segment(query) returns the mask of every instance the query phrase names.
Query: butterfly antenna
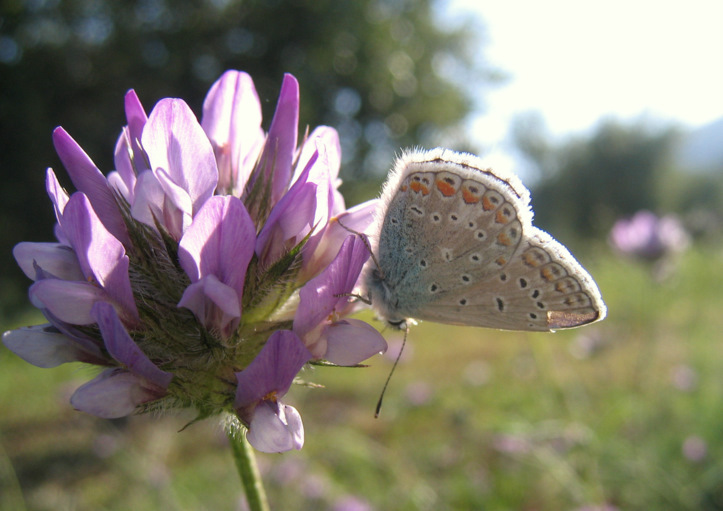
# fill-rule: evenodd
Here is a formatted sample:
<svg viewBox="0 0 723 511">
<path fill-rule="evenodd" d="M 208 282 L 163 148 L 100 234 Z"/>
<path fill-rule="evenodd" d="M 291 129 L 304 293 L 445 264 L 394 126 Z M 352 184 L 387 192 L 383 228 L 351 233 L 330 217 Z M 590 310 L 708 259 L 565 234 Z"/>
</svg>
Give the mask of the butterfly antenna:
<svg viewBox="0 0 723 511">
<path fill-rule="evenodd" d="M 380 413 L 384 396 L 389 383 L 394 372 L 397 366 L 405 347 L 409 331 L 409 327 L 405 322 L 405 326 L 403 340 L 399 353 L 397 355 L 391 370 L 386 380 L 377 403 L 375 413 L 375 418 L 379 418 L 378 417 Z"/>
</svg>

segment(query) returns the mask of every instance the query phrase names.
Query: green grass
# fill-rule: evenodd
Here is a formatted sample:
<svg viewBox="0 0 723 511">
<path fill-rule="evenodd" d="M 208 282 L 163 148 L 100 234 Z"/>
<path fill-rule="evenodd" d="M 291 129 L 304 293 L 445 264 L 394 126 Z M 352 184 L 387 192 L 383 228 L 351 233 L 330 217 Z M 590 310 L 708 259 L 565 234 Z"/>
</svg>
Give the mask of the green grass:
<svg viewBox="0 0 723 511">
<path fill-rule="evenodd" d="M 405 356 L 392 379 L 379 420 L 374 418 L 374 407 L 392 361 L 378 356 L 367 369 L 317 368 L 303 375 L 325 389 L 294 388 L 287 398 L 303 415 L 307 440 L 303 451 L 258 457 L 273 510 L 329 510 L 346 498 L 355 497 L 380 510 L 568 510 L 608 504 L 623 510 L 723 510 L 723 252 L 718 246 L 689 251 L 666 281 L 656 283 L 647 267 L 618 259 L 601 250 L 599 258 L 584 261 L 598 282 L 609 308 L 609 319 L 587 328 L 551 334 L 512 333 L 423 323 L 411 330 Z M 224 434 L 215 420 L 208 420 L 178 432 L 192 416 L 188 414 L 134 417 L 119 421 L 100 420 L 72 410 L 68 402 L 71 391 L 94 373 L 76 364 L 43 371 L 25 363 L 1 347 L 0 362 L 0 509 L 57 510 L 239 510 L 240 487 Z M 706 449 L 702 460 L 685 457 L 683 444 L 704 441 Z M 386 331 L 390 345 L 400 342 L 399 333 Z M 38 322 L 27 317 L 18 323 Z"/>
</svg>

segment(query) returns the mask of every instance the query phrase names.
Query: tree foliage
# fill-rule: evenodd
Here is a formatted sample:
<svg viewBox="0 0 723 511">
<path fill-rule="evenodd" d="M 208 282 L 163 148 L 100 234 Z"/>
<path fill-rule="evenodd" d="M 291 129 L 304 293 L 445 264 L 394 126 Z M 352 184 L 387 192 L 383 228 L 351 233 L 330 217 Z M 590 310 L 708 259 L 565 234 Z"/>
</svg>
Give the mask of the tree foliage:
<svg viewBox="0 0 723 511">
<path fill-rule="evenodd" d="M 61 168 L 49 138 L 53 128 L 61 124 L 76 138 L 104 173 L 112 168 L 112 149 L 124 120 L 122 97 L 127 90 L 134 87 L 148 110 L 160 97 L 183 97 L 198 114 L 208 86 L 227 68 L 251 72 L 263 103 L 267 129 L 284 71 L 294 74 L 301 82 L 301 121 L 311 126 L 326 124 L 337 127 L 343 140 L 343 179 L 381 179 L 400 146 L 433 145 L 459 135 L 461 123 L 472 107 L 467 84 L 483 85 L 494 80 L 494 74 L 474 63 L 472 54 L 480 52 L 471 24 L 447 29 L 436 24 L 433 0 L 142 0 L 119 2 L 112 0 L 8 0 L 0 6 L 0 146 L 2 178 L 0 232 L 0 263 L 14 268 L 9 251 L 18 240 L 51 240 L 52 212 L 44 192 L 44 167 Z M 15 270 L 0 283 L 5 289 L 21 275 Z M 456 138 L 453 145 L 464 146 L 466 141 Z M 353 203 L 375 191 L 353 197 Z M 10 301 L 24 301 L 5 292 Z M 69 184 L 60 171 L 61 182 Z"/>
<path fill-rule="evenodd" d="M 631 215 L 641 209 L 658 210 L 661 203 L 660 186 L 661 179 L 669 171 L 670 155 L 677 133 L 671 128 L 655 128 L 642 122 L 628 125 L 606 120 L 588 137 L 582 137 L 558 144 L 551 141 L 539 119 L 533 117 L 519 118 L 514 129 L 515 143 L 540 171 L 541 179 L 532 192 L 537 223 L 559 235 L 576 235 L 582 238 L 604 237 L 617 217 Z"/>
</svg>

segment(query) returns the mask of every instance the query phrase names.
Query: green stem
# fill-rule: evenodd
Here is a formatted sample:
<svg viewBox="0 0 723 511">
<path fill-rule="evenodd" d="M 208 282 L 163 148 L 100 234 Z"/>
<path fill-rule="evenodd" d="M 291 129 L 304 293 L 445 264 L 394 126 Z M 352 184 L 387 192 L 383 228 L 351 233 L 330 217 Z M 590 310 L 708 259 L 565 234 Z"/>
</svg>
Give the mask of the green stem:
<svg viewBox="0 0 723 511">
<path fill-rule="evenodd" d="M 234 460 L 243 485 L 245 494 L 250 511 L 269 511 L 269 505 L 263 487 L 259 471 L 257 466 L 253 449 L 249 444 L 242 432 L 237 431 L 228 433 L 228 437 L 233 451 Z"/>
</svg>

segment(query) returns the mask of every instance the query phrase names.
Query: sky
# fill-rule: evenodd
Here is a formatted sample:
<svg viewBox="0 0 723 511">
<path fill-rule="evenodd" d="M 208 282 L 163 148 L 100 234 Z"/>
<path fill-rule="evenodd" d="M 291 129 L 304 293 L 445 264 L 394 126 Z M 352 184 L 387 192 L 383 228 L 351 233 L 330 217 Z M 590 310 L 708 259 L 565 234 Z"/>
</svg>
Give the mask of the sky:
<svg viewBox="0 0 723 511">
<path fill-rule="evenodd" d="M 558 137 L 589 132 L 602 119 L 611 117 L 623 121 L 633 121 L 642 117 L 654 121 L 670 121 L 688 129 L 701 126 L 723 116 L 723 0 L 608 0 L 604 2 L 581 0 L 447 0 L 445 15 L 452 20 L 478 15 L 486 29 L 481 53 L 487 61 L 508 74 L 508 81 L 496 89 L 484 91 L 485 112 L 472 116 L 469 127 L 480 146 L 491 148 L 489 157 L 506 166 L 515 165 L 506 136 L 511 120 L 521 113 L 536 111 L 541 114 L 551 134 Z"/>
</svg>

